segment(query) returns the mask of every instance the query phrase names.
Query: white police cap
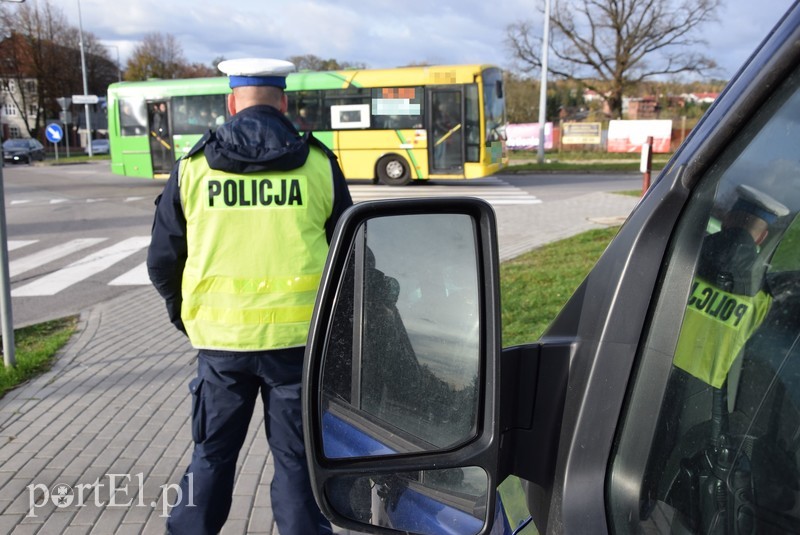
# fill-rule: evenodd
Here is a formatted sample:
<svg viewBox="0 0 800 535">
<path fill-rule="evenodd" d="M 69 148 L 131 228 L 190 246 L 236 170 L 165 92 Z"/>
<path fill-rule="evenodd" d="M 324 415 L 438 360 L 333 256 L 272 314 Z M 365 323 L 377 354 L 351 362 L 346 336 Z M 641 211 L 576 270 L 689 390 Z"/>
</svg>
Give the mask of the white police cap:
<svg viewBox="0 0 800 535">
<path fill-rule="evenodd" d="M 218 65 L 219 70 L 229 76 L 229 83 L 231 88 L 246 86 L 272 86 L 286 88 L 286 76 L 296 70 L 295 64 L 282 60 L 262 58 L 244 58 L 221 61 Z"/>
<path fill-rule="evenodd" d="M 774 222 L 777 218 L 789 214 L 790 210 L 784 205 L 770 196 L 748 185 L 741 184 L 737 188 L 737 193 L 739 197 L 732 209 L 750 213 L 762 219 L 768 223 Z"/>
</svg>

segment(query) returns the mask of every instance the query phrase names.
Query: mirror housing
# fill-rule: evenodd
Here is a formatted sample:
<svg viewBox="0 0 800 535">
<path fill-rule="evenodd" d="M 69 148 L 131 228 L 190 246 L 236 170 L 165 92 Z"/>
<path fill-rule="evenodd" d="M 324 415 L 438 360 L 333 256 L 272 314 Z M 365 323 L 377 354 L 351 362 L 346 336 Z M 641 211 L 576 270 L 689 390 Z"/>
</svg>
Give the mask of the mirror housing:
<svg viewBox="0 0 800 535">
<path fill-rule="evenodd" d="M 468 198 L 434 199 L 369 201 L 351 207 L 341 218 L 334 233 L 309 332 L 303 382 L 303 410 L 306 447 L 313 491 L 323 513 L 337 525 L 353 529 L 393 532 L 442 533 L 432 522 L 443 515 L 460 525 L 458 533 L 488 534 L 496 513 L 500 445 L 499 372 L 501 346 L 499 268 L 496 222 L 492 207 L 483 200 Z M 376 333 L 390 341 L 377 353 L 396 366 L 397 332 L 410 337 L 419 368 L 435 379 L 423 381 L 425 389 L 439 383 L 450 386 L 435 389 L 445 393 L 445 401 L 468 399 L 463 405 L 473 421 L 469 426 L 459 424 L 455 440 L 436 441 L 436 437 L 414 434 L 416 423 L 435 430 L 441 424 L 435 411 L 409 411 L 403 423 L 389 422 L 375 411 L 362 407 L 362 386 L 368 390 L 376 380 L 361 368 L 367 342 L 375 341 Z M 419 298 L 420 288 L 409 289 L 409 281 L 443 280 L 444 293 L 449 295 L 465 283 L 455 282 L 450 268 L 466 268 L 475 287 L 473 305 L 452 307 L 427 304 L 417 316 L 409 309 L 396 308 L 392 316 L 403 320 L 377 329 L 370 320 L 369 282 L 377 268 L 386 271 L 385 255 L 401 260 L 402 266 L 392 277 L 379 272 L 392 299 L 381 303 L 394 308 L 398 290 Z M 474 342 L 474 380 L 455 382 L 445 373 L 423 362 L 431 350 L 422 333 L 442 333 L 449 348 L 459 332 Z M 349 355 L 345 375 L 354 383 L 344 389 L 346 400 L 335 421 L 348 429 L 344 440 L 332 440 L 330 389 L 333 375 L 325 367 L 340 352 Z M 477 315 L 473 329 L 447 331 L 448 320 L 471 318 L 473 307 Z M 413 390 L 417 395 L 404 400 L 402 406 L 426 403 L 425 390 Z M 435 354 L 438 359 L 462 359 L 465 352 L 461 350 Z M 441 369 L 463 369 L 463 361 L 443 362 Z M 410 380 L 395 373 L 396 381 L 408 385 L 418 380 L 419 374 Z M 337 327 L 336 323 L 352 325 L 352 339 L 341 342 L 351 334 Z M 344 442 L 359 445 L 350 451 L 337 446 Z M 447 249 L 452 242 L 462 243 L 457 248 Z"/>
</svg>

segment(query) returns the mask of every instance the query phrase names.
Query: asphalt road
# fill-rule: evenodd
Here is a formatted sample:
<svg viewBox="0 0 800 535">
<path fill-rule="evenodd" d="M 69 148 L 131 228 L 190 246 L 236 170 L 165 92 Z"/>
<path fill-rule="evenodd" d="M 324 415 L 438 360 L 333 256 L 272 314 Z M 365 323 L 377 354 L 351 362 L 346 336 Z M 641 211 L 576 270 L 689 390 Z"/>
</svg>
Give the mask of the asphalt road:
<svg viewBox="0 0 800 535">
<path fill-rule="evenodd" d="M 153 203 L 163 186 L 163 181 L 128 178 L 110 174 L 108 160 L 95 163 L 53 166 L 7 166 L 3 168 L 14 325 L 18 327 L 77 313 L 148 282 L 144 265 L 153 213 Z M 498 213 L 509 208 L 535 210 L 537 205 L 597 191 L 635 190 L 641 187 L 641 176 L 627 174 L 549 174 L 545 175 L 500 175 L 486 179 L 466 181 L 436 181 L 400 188 L 393 188 L 361 182 L 351 182 L 350 188 L 355 202 L 380 198 L 439 196 L 479 196 L 490 202 Z"/>
</svg>

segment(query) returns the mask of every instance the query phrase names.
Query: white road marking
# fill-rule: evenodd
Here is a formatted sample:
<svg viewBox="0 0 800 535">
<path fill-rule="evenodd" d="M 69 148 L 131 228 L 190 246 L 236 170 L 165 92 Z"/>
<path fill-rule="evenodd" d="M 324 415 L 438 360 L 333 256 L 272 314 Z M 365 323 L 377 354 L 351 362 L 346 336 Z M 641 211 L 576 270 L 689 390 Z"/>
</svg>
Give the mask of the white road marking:
<svg viewBox="0 0 800 535">
<path fill-rule="evenodd" d="M 146 268 L 146 263 L 143 262 L 131 270 L 116 278 L 108 284 L 112 286 L 133 286 L 148 285 L 151 283 Z"/>
<path fill-rule="evenodd" d="M 46 296 L 53 295 L 110 267 L 116 263 L 148 246 L 150 242 L 150 236 L 139 236 L 130 238 L 92 254 L 61 269 L 27 284 L 12 290 L 12 296 Z"/>
<path fill-rule="evenodd" d="M 7 245 L 9 251 L 19 249 L 24 247 L 38 242 L 38 240 L 8 240 Z"/>
<path fill-rule="evenodd" d="M 45 249 L 36 253 L 9 262 L 9 273 L 11 277 L 18 275 L 91 246 L 106 240 L 106 238 L 86 238 L 84 239 L 77 239 Z"/>
</svg>

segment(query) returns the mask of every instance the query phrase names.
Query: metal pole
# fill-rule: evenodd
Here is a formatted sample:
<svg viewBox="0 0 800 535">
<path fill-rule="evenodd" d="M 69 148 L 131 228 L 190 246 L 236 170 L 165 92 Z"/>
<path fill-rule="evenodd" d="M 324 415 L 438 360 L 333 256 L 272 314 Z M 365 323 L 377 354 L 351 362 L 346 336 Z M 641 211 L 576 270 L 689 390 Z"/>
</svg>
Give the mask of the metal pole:
<svg viewBox="0 0 800 535">
<path fill-rule="evenodd" d="M 2 329 L 4 364 L 6 368 L 16 366 L 15 351 L 15 337 L 13 327 L 12 307 L 10 286 L 9 261 L 7 238 L 7 232 L 2 167 L 0 164 L 0 283 L 2 287 L 0 294 L 0 308 L 2 312 Z"/>
<path fill-rule="evenodd" d="M 647 191 L 651 184 L 652 154 L 653 136 L 648 136 L 645 143 L 642 148 L 640 167 L 640 171 L 643 173 L 642 194 L 643 196 Z"/>
<path fill-rule="evenodd" d="M 113 45 L 116 51 L 117 59 L 118 79 L 119 83 L 120 82 L 122 81 L 121 72 L 121 67 L 120 58 L 119 47 L 115 45 Z"/>
<path fill-rule="evenodd" d="M 88 88 L 84 47 L 82 28 L 81 7 L 80 0 L 77 0 L 79 20 L 79 39 L 81 60 L 83 83 L 84 96 L 89 97 Z M 87 148 L 89 157 L 93 156 L 91 141 L 91 128 L 89 104 L 85 102 L 85 112 L 87 135 Z"/>
<path fill-rule="evenodd" d="M 539 107 L 539 140 L 537 160 L 539 164 L 544 164 L 545 140 L 546 106 L 549 41 L 550 7 L 550 0 L 545 0 L 544 24 L 543 33 L 540 92 Z"/>
</svg>

